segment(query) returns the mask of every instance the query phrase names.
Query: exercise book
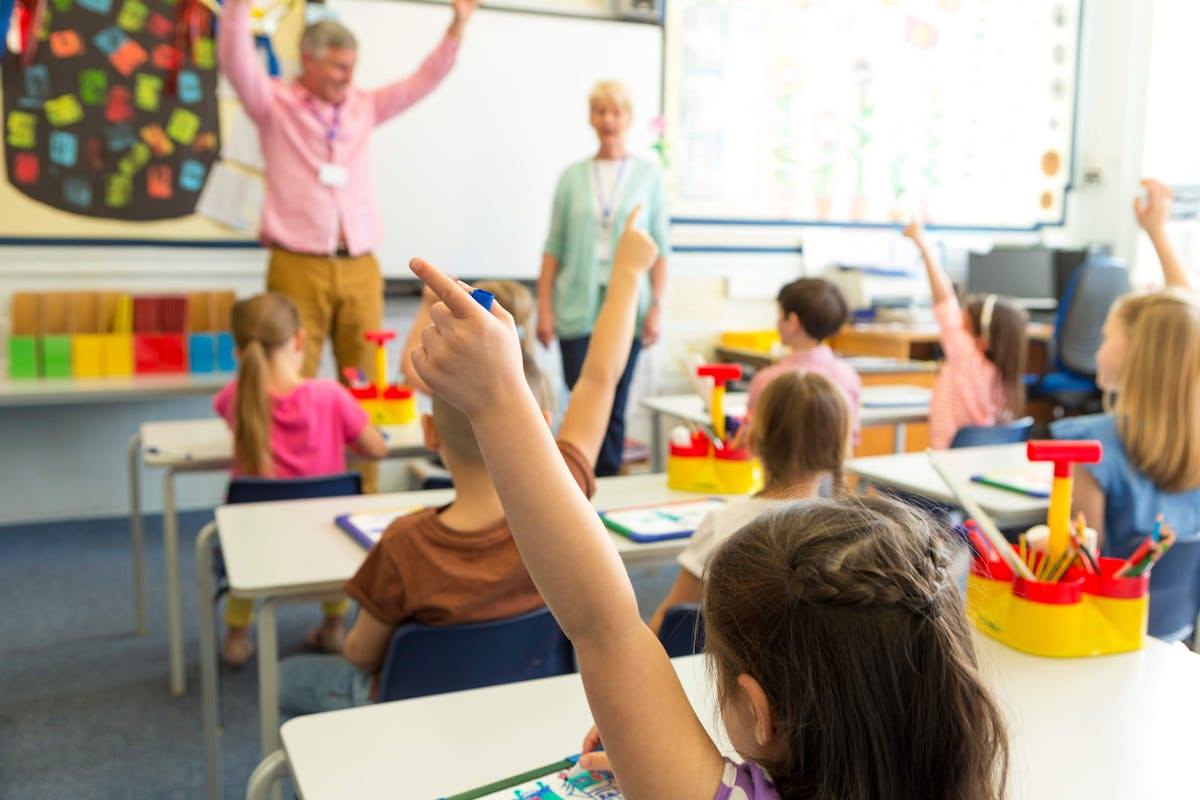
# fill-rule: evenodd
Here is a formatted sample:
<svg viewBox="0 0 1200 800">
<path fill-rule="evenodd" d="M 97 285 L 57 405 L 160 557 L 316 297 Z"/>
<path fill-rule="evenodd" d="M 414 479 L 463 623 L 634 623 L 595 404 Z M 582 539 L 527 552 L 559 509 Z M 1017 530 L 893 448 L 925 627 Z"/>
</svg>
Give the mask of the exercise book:
<svg viewBox="0 0 1200 800">
<path fill-rule="evenodd" d="M 692 534 L 706 515 L 725 504 L 724 499 L 710 497 L 669 503 L 610 510 L 601 513 L 601 517 L 608 528 L 636 542 L 643 543 L 688 537 Z"/>
<path fill-rule="evenodd" d="M 379 541 L 383 533 L 395 519 L 424 509 L 422 505 L 346 514 L 335 517 L 335 524 L 368 550 Z"/>
<path fill-rule="evenodd" d="M 442 800 L 618 800 L 623 797 L 609 773 L 582 770 L 576 765 L 577 755 L 564 760 L 469 791 L 448 797 Z"/>
<path fill-rule="evenodd" d="M 980 474 L 972 476 L 972 481 L 985 485 L 1037 498 L 1049 498 L 1051 494 L 1051 480 L 1048 474 L 1016 470 L 1014 471 L 1002 471 Z"/>
</svg>

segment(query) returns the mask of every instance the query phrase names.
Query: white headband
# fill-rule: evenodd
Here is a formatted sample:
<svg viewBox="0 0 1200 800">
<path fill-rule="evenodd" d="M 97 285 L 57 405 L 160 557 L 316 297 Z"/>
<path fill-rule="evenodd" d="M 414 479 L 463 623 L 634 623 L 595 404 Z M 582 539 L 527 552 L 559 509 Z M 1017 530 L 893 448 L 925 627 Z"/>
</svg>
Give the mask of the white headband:
<svg viewBox="0 0 1200 800">
<path fill-rule="evenodd" d="M 992 319 L 997 299 L 997 295 L 993 294 L 988 294 L 985 298 L 981 309 L 980 322 L 980 330 L 979 335 L 985 337 L 989 337 Z"/>
</svg>

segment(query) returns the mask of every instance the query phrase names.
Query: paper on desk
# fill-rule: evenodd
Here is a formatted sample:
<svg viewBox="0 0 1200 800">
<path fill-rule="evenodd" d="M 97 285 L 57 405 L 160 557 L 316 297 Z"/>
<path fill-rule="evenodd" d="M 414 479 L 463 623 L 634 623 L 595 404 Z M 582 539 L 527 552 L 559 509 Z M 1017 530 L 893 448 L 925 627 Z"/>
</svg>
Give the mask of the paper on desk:
<svg viewBox="0 0 1200 800">
<path fill-rule="evenodd" d="M 239 170 L 219 161 L 214 167 L 196 205 L 196 213 L 235 230 L 245 232 L 256 232 L 260 220 L 264 197 L 264 190 L 261 178 Z"/>
</svg>

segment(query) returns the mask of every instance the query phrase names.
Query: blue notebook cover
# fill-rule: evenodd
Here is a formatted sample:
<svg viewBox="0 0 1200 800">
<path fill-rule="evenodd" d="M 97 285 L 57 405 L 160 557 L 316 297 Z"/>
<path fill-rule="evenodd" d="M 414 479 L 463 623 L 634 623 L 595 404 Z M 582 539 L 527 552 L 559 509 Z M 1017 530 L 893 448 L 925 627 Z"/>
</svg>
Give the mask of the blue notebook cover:
<svg viewBox="0 0 1200 800">
<path fill-rule="evenodd" d="M 379 540 L 383 533 L 395 519 L 423 509 L 422 505 L 406 507 L 344 514 L 335 517 L 335 524 L 366 549 L 373 547 Z"/>
</svg>

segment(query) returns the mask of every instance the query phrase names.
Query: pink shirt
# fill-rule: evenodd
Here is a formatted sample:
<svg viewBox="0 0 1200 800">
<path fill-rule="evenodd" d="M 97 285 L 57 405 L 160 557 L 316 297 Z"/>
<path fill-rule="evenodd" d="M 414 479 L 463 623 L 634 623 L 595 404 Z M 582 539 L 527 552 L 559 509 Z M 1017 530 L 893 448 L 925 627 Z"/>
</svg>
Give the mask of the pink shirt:
<svg viewBox="0 0 1200 800">
<path fill-rule="evenodd" d="M 271 477 L 283 478 L 316 476 L 346 471 L 345 446 L 358 438 L 369 421 L 366 413 L 349 392 L 335 381 L 312 379 L 305 382 L 285 396 L 271 394 L 271 447 L 275 470 Z M 236 430 L 236 380 L 228 383 L 214 398 L 213 405 L 215 412 L 225 419 L 231 430 Z M 231 473 L 236 476 L 242 474 L 235 466 Z"/>
<path fill-rule="evenodd" d="M 935 449 L 947 449 L 959 428 L 974 425 L 995 425 L 1006 407 L 1006 395 L 999 371 L 979 348 L 975 338 L 966 327 L 957 298 L 952 297 L 934 306 L 934 314 L 941 330 L 941 344 L 945 357 L 933 387 L 930 408 L 930 446 Z"/>
<path fill-rule="evenodd" d="M 224 3 L 218 35 L 219 66 L 236 91 L 246 112 L 257 125 L 266 165 L 266 197 L 260 235 L 263 242 L 301 253 L 328 254 L 338 250 L 339 232 L 352 256 L 375 250 L 382 238 L 383 226 L 373 187 L 369 140 L 371 129 L 405 110 L 433 90 L 453 66 L 460 39 L 447 35 L 412 76 L 369 92 L 352 86 L 345 101 L 337 107 L 319 101 L 298 83 L 286 83 L 267 77 L 259 62 L 249 25 L 250 3 Z M 328 162 L 346 169 L 345 183 L 340 186 L 323 185 L 318 178 L 320 167 Z"/>
<path fill-rule="evenodd" d="M 858 418 L 862 381 L 856 371 L 845 361 L 837 357 L 829 346 L 821 345 L 813 349 L 789 353 L 775 364 L 758 371 L 749 386 L 748 408 L 753 409 L 762 393 L 774 378 L 787 371 L 813 372 L 821 375 L 843 390 L 847 394 L 854 443 L 859 442 L 859 429 Z"/>
</svg>

